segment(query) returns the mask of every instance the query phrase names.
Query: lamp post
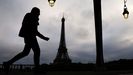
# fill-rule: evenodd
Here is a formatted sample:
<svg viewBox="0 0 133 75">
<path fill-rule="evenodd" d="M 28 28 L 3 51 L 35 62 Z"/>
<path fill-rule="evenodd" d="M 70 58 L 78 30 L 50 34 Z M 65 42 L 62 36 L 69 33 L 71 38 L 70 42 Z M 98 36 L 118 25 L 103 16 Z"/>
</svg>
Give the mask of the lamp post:
<svg viewBox="0 0 133 75">
<path fill-rule="evenodd" d="M 102 18 L 101 13 L 102 15 L 101 8 L 101 0 L 93 0 L 94 6 L 94 10 L 95 24 L 95 28 L 96 42 L 96 66 L 98 67 L 102 67 L 104 63 L 103 52 L 103 45 L 102 32 Z"/>
<path fill-rule="evenodd" d="M 103 46 L 102 33 L 102 22 L 101 9 L 101 0 L 93 0 L 94 5 L 94 9 L 95 23 L 95 27 L 96 41 L 96 66 L 98 67 L 102 67 L 103 63 L 104 65 L 103 51 Z M 51 7 L 53 7 L 56 0 L 48 0 L 49 3 Z"/>
<path fill-rule="evenodd" d="M 125 19 L 128 19 L 129 14 L 126 4 L 127 0 L 124 0 L 124 9 L 123 13 L 122 13 Z"/>
</svg>

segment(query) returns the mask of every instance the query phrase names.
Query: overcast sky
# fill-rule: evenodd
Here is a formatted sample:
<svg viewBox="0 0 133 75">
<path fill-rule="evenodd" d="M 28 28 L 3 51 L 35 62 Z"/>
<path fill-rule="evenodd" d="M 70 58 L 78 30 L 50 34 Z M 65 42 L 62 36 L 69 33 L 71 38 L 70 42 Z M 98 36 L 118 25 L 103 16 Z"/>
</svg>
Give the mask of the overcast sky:
<svg viewBox="0 0 133 75">
<path fill-rule="evenodd" d="M 30 12 L 33 7 L 39 7 L 41 11 L 39 23 L 40 23 L 39 28 L 38 30 L 44 35 L 49 37 L 50 39 L 48 42 L 38 38 L 38 40 L 41 50 L 41 60 L 40 58 L 41 63 L 52 63 L 56 56 L 59 45 L 60 38 L 61 24 L 61 19 L 64 12 L 65 19 L 66 19 L 65 23 L 66 27 L 66 43 L 69 55 L 73 62 L 79 62 L 86 63 L 91 62 L 95 63 L 96 52 L 95 37 L 94 13 L 93 8 L 93 0 L 56 0 L 55 6 L 54 7 L 50 7 L 47 0 L 0 0 L 0 63 L 1 63 L 10 59 L 23 50 L 24 44 L 23 38 L 19 37 L 18 36 L 19 31 L 22 24 L 22 22 L 24 15 L 28 12 Z M 114 60 L 123 59 L 133 59 L 133 6 L 133 0 L 128 0 L 127 5 L 130 14 L 128 19 L 126 20 L 124 19 L 122 15 L 123 9 L 123 0 L 102 0 L 102 12 L 103 34 L 103 40 L 104 56 L 105 62 Z M 33 64 L 33 54 L 32 49 L 30 53 L 27 57 L 26 57 L 14 63 L 29 64 Z"/>
</svg>

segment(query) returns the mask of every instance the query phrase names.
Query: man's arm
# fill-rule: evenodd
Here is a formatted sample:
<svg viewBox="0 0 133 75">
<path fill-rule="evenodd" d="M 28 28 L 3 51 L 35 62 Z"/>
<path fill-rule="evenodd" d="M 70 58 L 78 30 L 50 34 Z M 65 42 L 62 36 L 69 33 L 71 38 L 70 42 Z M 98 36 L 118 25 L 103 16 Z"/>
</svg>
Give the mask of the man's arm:
<svg viewBox="0 0 133 75">
<path fill-rule="evenodd" d="M 37 36 L 44 40 L 48 41 L 49 39 L 49 38 L 42 35 L 41 33 L 37 31 Z"/>
</svg>

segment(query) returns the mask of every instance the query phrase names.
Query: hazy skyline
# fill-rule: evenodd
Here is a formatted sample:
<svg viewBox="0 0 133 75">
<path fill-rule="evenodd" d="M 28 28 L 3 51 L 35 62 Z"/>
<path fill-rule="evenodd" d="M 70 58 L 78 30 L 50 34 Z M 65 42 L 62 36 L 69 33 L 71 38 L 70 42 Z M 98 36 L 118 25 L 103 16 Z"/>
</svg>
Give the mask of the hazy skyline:
<svg viewBox="0 0 133 75">
<path fill-rule="evenodd" d="M 65 19 L 66 19 L 65 23 L 66 27 L 66 44 L 68 51 L 69 55 L 73 62 L 83 62 L 81 63 L 95 62 L 96 53 L 95 42 L 95 32 L 94 17 L 93 4 L 93 0 L 56 0 L 55 6 L 54 7 L 50 7 L 47 0 L 0 0 L 0 53 L 0 63 L 1 63 L 8 60 L 13 57 L 18 53 L 22 51 L 24 46 L 23 38 L 19 37 L 18 36 L 19 31 L 21 26 L 24 15 L 28 12 L 30 12 L 33 7 L 39 7 L 41 11 L 39 23 L 40 23 L 39 30 L 41 33 L 51 38 L 50 39 L 47 43 L 39 38 L 38 37 L 40 47 L 41 49 L 41 60 L 40 58 L 41 63 L 52 63 L 56 56 L 59 45 L 60 38 L 61 24 L 61 19 L 64 12 Z M 126 20 L 124 19 L 122 14 L 123 10 L 123 0 L 101 0 L 102 2 L 102 13 L 103 35 L 103 45 L 104 57 L 105 61 L 108 61 L 122 59 L 128 58 L 126 59 L 133 59 L 133 28 L 132 22 L 133 18 L 133 1 L 129 0 L 127 1 L 127 5 L 129 12 L 129 18 Z M 15 63 L 32 64 L 33 64 L 33 52 L 31 51 L 29 56 L 26 57 Z"/>
</svg>

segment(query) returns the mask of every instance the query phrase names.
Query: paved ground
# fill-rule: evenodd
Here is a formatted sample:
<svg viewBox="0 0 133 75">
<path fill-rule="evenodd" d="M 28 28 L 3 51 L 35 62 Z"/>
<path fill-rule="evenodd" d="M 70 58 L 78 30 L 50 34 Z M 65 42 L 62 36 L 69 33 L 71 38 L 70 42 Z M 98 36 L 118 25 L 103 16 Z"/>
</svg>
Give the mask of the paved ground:
<svg viewBox="0 0 133 75">
<path fill-rule="evenodd" d="M 121 75 L 133 75 L 133 73 L 131 74 L 118 74 Z"/>
<path fill-rule="evenodd" d="M 0 72 L 0 75 L 133 75 L 133 71 L 128 71 L 130 72 L 126 71 L 125 72 L 121 71 L 115 71 L 101 72 L 96 72 L 92 71 L 94 72 L 90 71 L 51 71 L 46 73 L 42 73 L 38 74 L 40 73 L 26 72 L 9 72 L 8 74 L 4 72 Z M 131 72 L 132 72 L 132 73 L 131 74 Z"/>
</svg>

